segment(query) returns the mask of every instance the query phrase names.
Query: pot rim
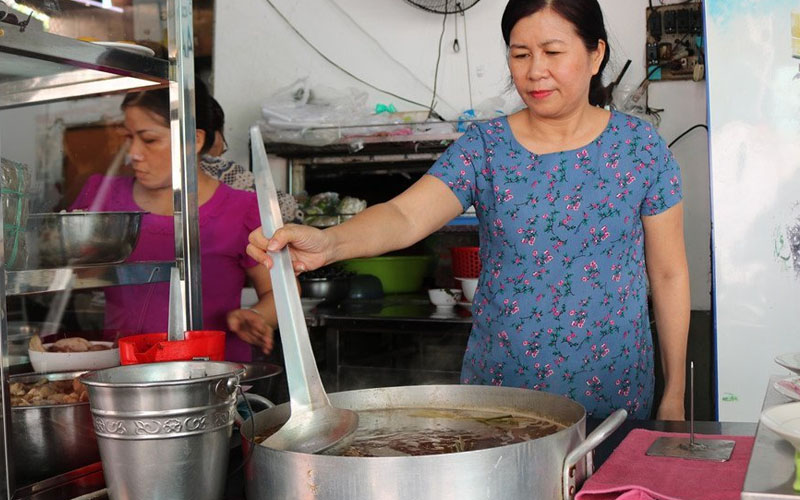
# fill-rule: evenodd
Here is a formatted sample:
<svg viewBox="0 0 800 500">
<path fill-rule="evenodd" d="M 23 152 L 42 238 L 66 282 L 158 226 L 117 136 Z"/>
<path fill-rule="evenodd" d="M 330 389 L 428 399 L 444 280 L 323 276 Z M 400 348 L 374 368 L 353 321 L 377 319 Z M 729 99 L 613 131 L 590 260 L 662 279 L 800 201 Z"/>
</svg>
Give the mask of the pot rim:
<svg viewBox="0 0 800 500">
<path fill-rule="evenodd" d="M 529 391 L 544 395 L 548 398 L 554 397 L 561 399 L 564 404 L 580 412 L 579 418 L 569 425 L 561 423 L 565 427 L 553 433 L 535 439 L 489 448 L 452 453 L 412 456 L 360 457 L 337 455 L 313 454 L 315 460 L 340 460 L 344 459 L 354 461 L 358 460 L 383 461 L 392 461 L 407 460 L 412 458 L 416 461 L 421 460 L 445 460 L 454 455 L 463 456 L 467 454 L 485 454 L 501 448 L 520 447 L 528 446 L 535 441 L 540 442 L 544 440 L 552 439 L 563 434 L 573 432 L 576 427 L 585 431 L 586 420 L 588 413 L 583 405 L 565 396 L 557 394 L 516 387 L 500 387 L 484 385 L 452 384 L 420 385 L 384 387 L 349 390 L 329 394 L 334 400 L 337 394 L 347 394 L 355 397 L 379 390 L 397 390 L 412 389 L 419 390 L 423 387 L 437 389 L 442 388 L 468 391 L 468 389 L 514 391 Z M 299 452 L 275 449 L 263 446 L 252 439 L 256 436 L 248 437 L 244 434 L 256 433 L 261 429 L 255 419 L 261 414 L 274 413 L 282 409 L 291 408 L 290 402 L 286 402 L 258 412 L 244 420 L 241 424 L 237 424 L 242 442 L 248 446 L 259 447 L 269 454 L 296 456 L 309 454 Z M 543 414 L 544 418 L 552 418 Z"/>
<path fill-rule="evenodd" d="M 167 361 L 166 363 L 214 363 L 227 364 L 231 365 L 232 371 L 202 377 L 162 381 L 122 382 L 107 382 L 88 379 L 98 373 L 109 370 L 132 369 L 127 367 L 135 367 L 142 366 L 142 364 L 128 365 L 122 365 L 114 367 L 86 372 L 79 377 L 81 383 L 90 387 L 113 388 L 138 388 L 157 387 L 189 385 L 208 382 L 234 376 L 239 380 L 245 371 L 244 366 L 240 363 L 224 361 Z M 149 364 L 159 364 L 157 363 L 146 363 Z"/>
</svg>

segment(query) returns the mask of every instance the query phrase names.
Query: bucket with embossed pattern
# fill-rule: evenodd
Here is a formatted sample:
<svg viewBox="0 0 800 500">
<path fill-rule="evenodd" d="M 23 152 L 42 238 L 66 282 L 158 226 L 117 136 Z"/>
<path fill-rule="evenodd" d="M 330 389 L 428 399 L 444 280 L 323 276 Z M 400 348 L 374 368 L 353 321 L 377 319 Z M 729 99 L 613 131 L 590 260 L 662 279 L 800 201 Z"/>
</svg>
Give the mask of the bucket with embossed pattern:
<svg viewBox="0 0 800 500">
<path fill-rule="evenodd" d="M 236 393 L 244 367 L 236 362 L 187 361 L 122 366 L 88 373 L 80 378 L 88 389 L 93 422 L 110 499 L 170 499 L 187 498 L 203 500 L 217 500 L 223 498 L 230 440 L 235 413 Z"/>
</svg>

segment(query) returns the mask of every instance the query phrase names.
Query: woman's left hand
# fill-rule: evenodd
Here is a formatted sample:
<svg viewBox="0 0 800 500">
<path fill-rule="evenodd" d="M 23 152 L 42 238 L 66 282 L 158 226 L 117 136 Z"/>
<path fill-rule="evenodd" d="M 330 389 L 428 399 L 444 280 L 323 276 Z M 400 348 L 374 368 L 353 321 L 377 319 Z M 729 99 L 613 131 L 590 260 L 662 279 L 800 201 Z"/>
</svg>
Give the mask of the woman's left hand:
<svg viewBox="0 0 800 500">
<path fill-rule="evenodd" d="M 681 394 L 681 397 L 664 397 L 660 402 L 656 417 L 657 420 L 685 421 L 684 399 Z"/>
<path fill-rule="evenodd" d="M 265 354 L 269 354 L 273 350 L 274 334 L 274 330 L 263 315 L 257 311 L 252 309 L 236 309 L 227 314 L 227 322 L 230 330 L 247 343 L 260 347 Z"/>
</svg>

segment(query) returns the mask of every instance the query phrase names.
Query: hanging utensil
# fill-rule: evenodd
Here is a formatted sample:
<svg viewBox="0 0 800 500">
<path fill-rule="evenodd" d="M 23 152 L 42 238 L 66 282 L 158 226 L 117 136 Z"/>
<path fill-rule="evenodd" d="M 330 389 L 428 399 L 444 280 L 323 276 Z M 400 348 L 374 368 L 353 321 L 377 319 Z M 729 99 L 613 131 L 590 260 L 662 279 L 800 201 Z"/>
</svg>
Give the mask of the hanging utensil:
<svg viewBox="0 0 800 500">
<path fill-rule="evenodd" d="M 185 340 L 186 323 L 181 292 L 183 289 L 180 278 L 180 270 L 176 267 L 172 267 L 170 271 L 169 305 L 168 320 L 168 341 L 174 341 Z"/>
<path fill-rule="evenodd" d="M 270 273 L 281 335 L 290 399 L 291 414 L 288 421 L 275 433 L 263 441 L 262 445 L 274 449 L 307 453 L 318 453 L 339 444 L 353 434 L 358 426 L 358 415 L 354 411 L 332 407 L 323 387 L 312 350 L 288 247 L 278 252 L 269 254 L 274 263 Z M 263 234 L 269 238 L 283 225 L 276 189 L 269 168 L 268 160 L 259 128 L 255 126 L 250 129 L 253 167 Z"/>
<path fill-rule="evenodd" d="M 458 37 L 458 16 L 457 14 L 453 16 L 454 22 L 455 35 L 452 48 L 455 53 L 460 52 L 460 45 Z M 461 9 L 461 5 L 459 1 L 455 4 L 463 16 L 463 12 Z"/>
<path fill-rule="evenodd" d="M 72 269 L 67 268 L 65 269 L 58 269 L 55 271 L 53 287 L 59 291 L 55 292 L 46 316 L 45 321 L 39 334 L 40 338 L 45 338 L 56 333 L 61 324 L 65 310 L 70 298 L 75 281 L 75 275 Z"/>
<path fill-rule="evenodd" d="M 54 288 L 58 290 L 54 295 L 47 314 L 44 325 L 39 335 L 44 338 L 56 333 L 61 323 L 68 303 L 75 285 L 75 272 L 71 269 L 57 269 L 54 278 Z M 126 140 L 111 162 L 107 170 L 107 174 L 101 182 L 97 195 L 90 205 L 89 212 L 97 211 L 107 195 L 110 180 L 122 164 L 130 146 L 130 140 Z M 87 219 L 91 223 L 92 219 Z"/>
</svg>

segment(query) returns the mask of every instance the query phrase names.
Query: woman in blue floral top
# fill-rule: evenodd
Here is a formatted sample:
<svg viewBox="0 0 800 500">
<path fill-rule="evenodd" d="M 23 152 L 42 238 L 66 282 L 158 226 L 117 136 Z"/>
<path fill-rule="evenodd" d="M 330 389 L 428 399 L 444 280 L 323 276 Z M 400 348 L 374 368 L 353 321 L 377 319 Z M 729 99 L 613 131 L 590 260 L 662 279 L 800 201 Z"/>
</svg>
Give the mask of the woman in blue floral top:
<svg viewBox="0 0 800 500">
<path fill-rule="evenodd" d="M 272 263 L 265 253 L 289 245 L 297 271 L 309 270 L 343 259 L 380 254 L 411 245 L 436 230 L 470 206 L 474 206 L 480 222 L 481 275 L 473 304 L 474 322 L 462 368 L 462 383 L 505 385 L 558 393 L 580 402 L 593 416 L 604 416 L 618 408 L 625 408 L 635 418 L 649 418 L 653 406 L 654 366 L 648 307 L 648 278 L 660 343 L 666 388 L 657 410 L 657 419 L 684 419 L 685 357 L 689 317 L 688 269 L 684 246 L 680 170 L 664 142 L 649 123 L 602 107 L 607 102 L 601 75 L 610 55 L 601 9 L 596 0 L 510 0 L 501 22 L 512 80 L 526 107 L 511 115 L 471 126 L 417 183 L 391 201 L 374 206 L 341 225 L 321 231 L 302 226 L 286 226 L 268 242 L 258 230 L 251 234 L 248 251 L 256 260 Z"/>
</svg>

